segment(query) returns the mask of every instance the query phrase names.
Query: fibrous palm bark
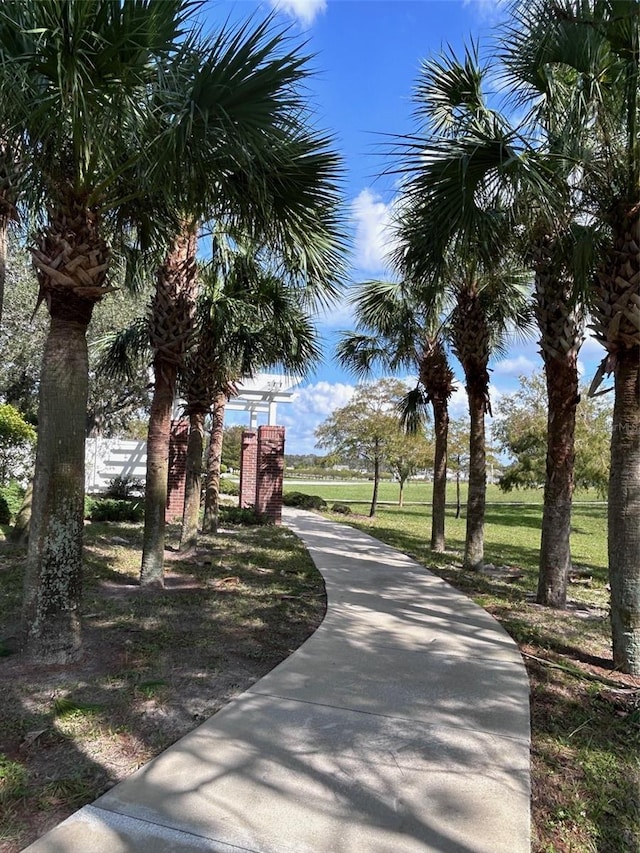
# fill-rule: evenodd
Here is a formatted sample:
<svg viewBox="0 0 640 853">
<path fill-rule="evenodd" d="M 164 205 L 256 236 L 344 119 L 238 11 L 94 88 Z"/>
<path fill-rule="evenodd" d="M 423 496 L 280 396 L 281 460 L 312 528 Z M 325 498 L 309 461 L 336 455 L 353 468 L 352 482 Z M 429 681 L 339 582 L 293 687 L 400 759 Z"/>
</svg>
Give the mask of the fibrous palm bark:
<svg viewBox="0 0 640 853">
<path fill-rule="evenodd" d="M 568 580 L 571 566 L 570 532 L 574 477 L 576 408 L 579 400 L 578 354 L 584 337 L 584 313 L 574 296 L 574 282 L 554 247 L 552 239 L 537 240 L 534 252 L 535 282 L 535 310 L 540 336 L 540 349 L 544 364 L 548 403 L 546 471 L 537 596 L 538 604 L 561 608 L 565 606 Z"/>
<path fill-rule="evenodd" d="M 614 375 L 615 398 L 612 429 L 610 477 L 608 507 L 608 544 L 613 652 L 614 664 L 633 674 L 640 674 L 640 524 L 636 523 L 640 515 L 640 202 L 619 208 L 613 223 L 614 235 L 606 264 L 599 270 L 593 312 L 595 333 L 607 352 L 603 368 Z"/>
<path fill-rule="evenodd" d="M 219 391 L 215 397 L 212 409 L 212 415 L 210 439 L 207 458 L 207 471 L 203 531 L 214 535 L 218 532 L 219 502 L 219 494 L 224 426 L 224 419 L 225 407 L 229 397 L 225 391 Z"/>
<path fill-rule="evenodd" d="M 86 332 L 94 305 L 110 289 L 104 285 L 110 252 L 100 235 L 98 214 L 86 206 L 85 200 L 68 188 L 32 253 L 40 288 L 40 297 L 47 305 L 51 320 L 44 352 L 40 384 L 39 423 L 48 425 L 39 435 L 33 491 L 32 518 L 25 576 L 24 621 L 30 655 L 42 661 L 64 663 L 74 659 L 81 649 L 77 611 L 81 590 L 82 564 L 82 530 L 84 511 L 84 458 L 85 416 L 88 391 L 88 362 Z"/>
<path fill-rule="evenodd" d="M 445 549 L 445 525 L 447 466 L 447 447 L 449 422 L 448 403 L 455 388 L 454 381 L 454 374 L 448 362 L 445 350 L 440 337 L 425 340 L 419 368 L 419 378 L 431 402 L 433 411 L 435 444 L 434 461 L 432 509 L 431 550 L 442 553 Z"/>
<path fill-rule="evenodd" d="M 491 336 L 485 309 L 476 288 L 472 285 L 459 291 L 451 322 L 453 349 L 463 368 L 468 399 L 470 420 L 469 473 L 465 549 L 463 564 L 465 568 L 477 571 L 482 567 L 484 556 L 484 529 L 486 498 L 486 465 L 485 414 L 491 414 L 488 365 L 491 352 Z"/>
<path fill-rule="evenodd" d="M 154 389 L 150 411 L 147 447 L 147 465 L 145 503 L 145 520 L 140 581 L 142 585 L 164 586 L 165 515 L 167 498 L 169 444 L 172 415 L 178 370 L 182 365 L 192 334 L 198 283 L 196 257 L 196 230 L 194 224 L 185 224 L 182 233 L 176 236 L 172 247 L 158 273 L 150 320 L 150 340 L 153 351 Z"/>
</svg>

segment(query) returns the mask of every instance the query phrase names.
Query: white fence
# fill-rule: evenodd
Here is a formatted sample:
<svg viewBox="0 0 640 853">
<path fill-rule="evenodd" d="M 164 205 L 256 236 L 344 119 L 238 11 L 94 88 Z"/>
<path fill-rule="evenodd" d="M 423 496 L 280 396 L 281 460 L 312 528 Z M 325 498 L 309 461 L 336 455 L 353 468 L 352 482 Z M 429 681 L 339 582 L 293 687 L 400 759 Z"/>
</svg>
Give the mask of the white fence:
<svg viewBox="0 0 640 853">
<path fill-rule="evenodd" d="M 87 493 L 91 493 L 104 491 L 111 480 L 118 476 L 139 478 L 144 481 L 146 474 L 146 441 L 141 441 L 120 439 L 88 438 L 85 444 L 85 487 Z"/>
</svg>

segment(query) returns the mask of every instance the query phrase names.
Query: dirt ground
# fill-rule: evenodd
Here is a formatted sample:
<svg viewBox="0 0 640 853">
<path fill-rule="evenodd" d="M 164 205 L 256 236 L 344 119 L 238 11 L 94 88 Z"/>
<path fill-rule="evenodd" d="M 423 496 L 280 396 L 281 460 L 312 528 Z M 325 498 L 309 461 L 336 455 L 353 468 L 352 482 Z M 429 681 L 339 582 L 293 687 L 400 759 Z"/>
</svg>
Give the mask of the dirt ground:
<svg viewBox="0 0 640 853">
<path fill-rule="evenodd" d="M 164 591 L 142 591 L 132 574 L 139 556 L 139 530 L 101 526 L 87 532 L 88 587 L 83 608 L 84 652 L 81 662 L 71 667 L 45 667 L 28 664 L 12 648 L 11 636 L 5 643 L 5 656 L 0 658 L 0 842 L 1 853 L 16 853 L 85 803 L 93 800 L 211 715 L 296 649 L 319 624 L 325 609 L 324 585 L 303 548 L 286 531 L 276 528 L 240 528 L 203 541 L 201 548 L 185 556 L 168 550 Z M 22 555 L 11 549 L 0 554 L 0 578 L 5 599 L 11 596 L 12 574 L 19 574 Z"/>
</svg>

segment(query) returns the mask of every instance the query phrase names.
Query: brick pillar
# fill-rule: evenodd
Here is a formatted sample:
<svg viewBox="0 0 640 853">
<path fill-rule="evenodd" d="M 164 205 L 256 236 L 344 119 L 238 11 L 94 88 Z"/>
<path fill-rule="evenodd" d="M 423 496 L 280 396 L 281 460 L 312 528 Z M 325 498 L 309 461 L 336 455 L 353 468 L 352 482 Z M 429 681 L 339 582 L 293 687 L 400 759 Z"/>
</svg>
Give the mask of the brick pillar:
<svg viewBox="0 0 640 853">
<path fill-rule="evenodd" d="M 167 522 L 172 522 L 183 515 L 186 478 L 186 461 L 189 431 L 189 419 L 182 419 L 172 420 L 169 447 L 167 503 L 164 517 Z"/>
<path fill-rule="evenodd" d="M 241 447 L 240 480 L 240 487 L 239 506 L 243 508 L 256 507 L 257 476 L 258 444 L 258 434 L 256 429 L 247 429 L 242 432 Z"/>
<path fill-rule="evenodd" d="M 260 514 L 266 516 L 269 521 L 275 524 L 281 524 L 284 459 L 284 443 L 285 431 L 283 426 L 261 426 L 258 430 L 258 451 L 256 511 Z"/>
</svg>

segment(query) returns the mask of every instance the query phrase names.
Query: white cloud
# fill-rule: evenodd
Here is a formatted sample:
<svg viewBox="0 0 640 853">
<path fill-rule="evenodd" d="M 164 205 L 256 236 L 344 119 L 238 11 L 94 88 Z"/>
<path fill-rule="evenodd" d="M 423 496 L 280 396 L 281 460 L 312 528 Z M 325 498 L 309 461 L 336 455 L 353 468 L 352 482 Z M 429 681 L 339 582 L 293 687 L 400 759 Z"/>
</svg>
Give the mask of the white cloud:
<svg viewBox="0 0 640 853">
<path fill-rule="evenodd" d="M 294 405 L 302 412 L 326 418 L 336 409 L 345 405 L 350 401 L 355 389 L 354 385 L 343 383 L 333 383 L 323 380 L 297 390 L 294 396 Z"/>
<path fill-rule="evenodd" d="M 493 372 L 497 375 L 509 375 L 517 377 L 525 375 L 527 376 L 535 372 L 540 369 L 540 364 L 523 355 L 518 356 L 497 361 L 493 367 Z"/>
<path fill-rule="evenodd" d="M 384 203 L 380 196 L 366 188 L 361 191 L 352 204 L 352 210 L 356 225 L 355 250 L 355 263 L 358 268 L 368 272 L 380 273 L 386 267 L 386 257 L 392 246 L 389 229 L 391 222 L 392 205 Z"/>
<path fill-rule="evenodd" d="M 348 404 L 356 387 L 345 383 L 332 383 L 324 380 L 298 389 L 294 395 L 292 403 L 278 406 L 278 423 L 286 427 L 286 452 L 294 454 L 309 453 L 323 453 L 315 447 L 316 441 L 314 433 L 318 425 L 332 414 L 334 410 Z"/>
<path fill-rule="evenodd" d="M 310 26 L 318 15 L 326 10 L 327 4 L 326 0 L 269 0 L 271 7 L 297 19 L 301 23 L 306 26 Z"/>
<path fill-rule="evenodd" d="M 463 5 L 473 7 L 481 21 L 493 23 L 503 15 L 507 7 L 508 0 L 464 0 Z"/>
<path fill-rule="evenodd" d="M 320 329 L 336 330 L 349 329 L 353 328 L 355 323 L 353 314 L 354 308 L 348 301 L 346 293 L 340 300 L 332 304 L 326 308 L 322 308 L 315 319 L 317 324 Z"/>
</svg>

